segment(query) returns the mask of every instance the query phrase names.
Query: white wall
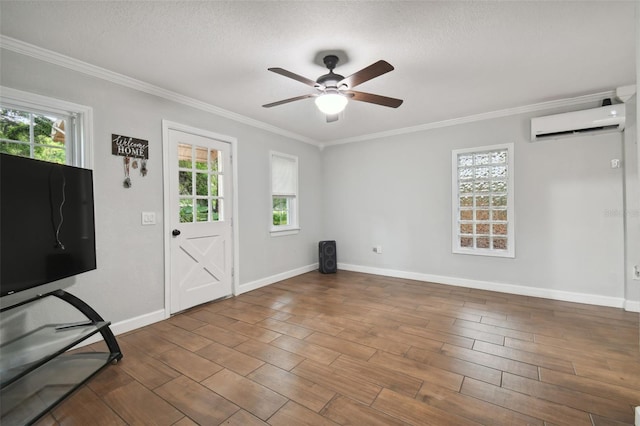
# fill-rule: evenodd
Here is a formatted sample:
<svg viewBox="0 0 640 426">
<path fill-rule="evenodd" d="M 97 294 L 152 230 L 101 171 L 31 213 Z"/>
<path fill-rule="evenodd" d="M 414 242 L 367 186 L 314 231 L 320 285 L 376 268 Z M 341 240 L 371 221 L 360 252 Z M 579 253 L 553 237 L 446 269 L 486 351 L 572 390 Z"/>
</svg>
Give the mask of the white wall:
<svg viewBox="0 0 640 426">
<path fill-rule="evenodd" d="M 337 239 L 340 265 L 374 272 L 593 303 L 621 305 L 625 298 L 624 169 L 610 169 L 610 159 L 623 157 L 623 135 L 613 134 L 535 143 L 528 143 L 530 113 L 356 143 L 328 147 L 324 150 L 206 112 L 1 49 L 0 85 L 91 106 L 94 113 L 94 159 L 98 269 L 67 281 L 71 291 L 91 304 L 103 316 L 117 324 L 164 309 L 161 121 L 165 119 L 238 138 L 238 164 L 240 264 L 239 277 L 242 292 L 307 268 L 317 261 L 317 240 Z M 514 142 L 515 146 L 516 259 L 451 254 L 451 149 Z M 269 237 L 269 149 L 300 156 L 300 223 L 303 230 L 296 236 L 276 237 Z M 133 176 L 133 188 L 123 189 L 122 159 L 111 155 L 110 134 L 116 133 L 150 140 L 149 176 Z M 140 224 L 141 211 L 156 211 L 158 225 L 144 227 Z M 628 284 L 627 298 L 640 298 Z M 383 245 L 382 255 L 372 252 L 373 245 Z"/>
<path fill-rule="evenodd" d="M 1 49 L 0 85 L 93 107 L 94 125 L 94 177 L 97 259 L 98 269 L 71 279 L 64 284 L 73 284 L 68 290 L 94 307 L 103 317 L 117 323 L 164 310 L 163 239 L 162 119 L 238 138 L 238 169 L 239 217 L 235 220 L 239 228 L 239 281 L 241 286 L 313 265 L 317 262 L 317 242 L 321 236 L 321 154 L 317 147 L 300 142 L 206 112 L 12 52 Z M 269 222 L 271 215 L 269 180 L 269 149 L 299 156 L 300 172 L 300 222 L 302 229 L 299 235 L 275 238 L 269 236 Z M 122 158 L 111 155 L 111 133 L 149 140 L 148 175 L 144 178 L 132 172 L 133 185 L 129 190 L 122 187 L 124 176 Z M 142 211 L 156 212 L 158 224 L 154 226 L 141 226 Z"/>
<path fill-rule="evenodd" d="M 337 240 L 339 263 L 344 268 L 529 294 L 564 299 L 621 306 L 624 299 L 623 169 L 611 169 L 609 160 L 622 157 L 622 135 L 618 133 L 533 143 L 529 142 L 529 115 L 524 114 L 364 142 L 327 147 L 324 156 L 325 195 L 324 228 L 326 237 Z M 515 191 L 516 259 L 451 254 L 451 151 L 460 148 L 509 143 L 515 143 Z M 383 254 L 377 254 L 371 250 L 374 245 L 383 245 Z M 546 115 L 554 111 L 535 114 Z"/>
<path fill-rule="evenodd" d="M 625 244 L 625 298 L 628 302 L 627 309 L 640 311 L 640 281 L 634 280 L 633 276 L 634 270 L 634 265 L 640 265 L 640 178 L 638 172 L 638 143 L 636 111 L 637 107 L 637 94 L 627 102 L 627 119 L 624 137 L 624 160 L 625 184 L 624 188 L 625 194 L 625 206 L 623 211 L 627 238 Z"/>
</svg>

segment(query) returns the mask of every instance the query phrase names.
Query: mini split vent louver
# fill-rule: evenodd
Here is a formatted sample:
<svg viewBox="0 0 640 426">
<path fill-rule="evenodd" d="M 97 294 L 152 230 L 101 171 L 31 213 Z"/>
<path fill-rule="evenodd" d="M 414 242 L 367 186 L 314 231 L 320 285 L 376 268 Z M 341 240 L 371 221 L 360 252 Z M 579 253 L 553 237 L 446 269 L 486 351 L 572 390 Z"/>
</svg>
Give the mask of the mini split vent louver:
<svg viewBox="0 0 640 426">
<path fill-rule="evenodd" d="M 548 116 L 531 118 L 531 142 L 551 139 L 557 139 L 565 137 L 587 134 L 620 131 L 624 130 L 625 124 L 625 104 L 616 104 L 586 110 L 570 112 Z"/>
</svg>

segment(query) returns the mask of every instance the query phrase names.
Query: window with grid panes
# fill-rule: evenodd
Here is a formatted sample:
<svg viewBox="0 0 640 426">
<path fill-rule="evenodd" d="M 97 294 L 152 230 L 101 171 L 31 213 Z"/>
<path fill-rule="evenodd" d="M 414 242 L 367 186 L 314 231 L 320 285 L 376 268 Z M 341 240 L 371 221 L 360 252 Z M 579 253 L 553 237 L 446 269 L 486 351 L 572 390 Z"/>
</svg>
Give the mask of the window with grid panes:
<svg viewBox="0 0 640 426">
<path fill-rule="evenodd" d="M 89 168 L 91 167 L 90 143 L 89 138 L 91 123 L 91 109 L 87 107 L 14 89 L 3 87 L 0 96 L 0 152 L 8 154 L 32 158 L 40 160 Z"/>
<path fill-rule="evenodd" d="M 513 203 L 513 144 L 505 144 L 471 149 L 454 150 L 452 154 L 453 216 L 453 252 L 458 253 L 509 257 L 514 257 L 515 250 Z"/>
<path fill-rule="evenodd" d="M 297 207 L 298 199 L 298 157 L 275 152 L 271 152 L 271 200 L 272 204 L 271 221 L 271 236 L 283 235 L 287 235 L 299 232 Z"/>
<path fill-rule="evenodd" d="M 179 175 L 180 206 L 179 215 L 181 223 L 205 222 L 216 222 L 225 220 L 222 207 L 225 200 L 225 195 L 223 191 L 223 183 L 225 171 L 222 167 L 222 152 L 210 148 L 181 143 L 178 147 Z"/>
</svg>

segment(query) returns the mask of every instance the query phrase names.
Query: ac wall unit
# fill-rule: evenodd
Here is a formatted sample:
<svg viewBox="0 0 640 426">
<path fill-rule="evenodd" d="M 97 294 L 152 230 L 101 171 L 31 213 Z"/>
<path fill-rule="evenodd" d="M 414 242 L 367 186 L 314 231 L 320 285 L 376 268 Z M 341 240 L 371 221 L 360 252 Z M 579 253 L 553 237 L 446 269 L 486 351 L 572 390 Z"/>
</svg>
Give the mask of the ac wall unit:
<svg viewBox="0 0 640 426">
<path fill-rule="evenodd" d="M 600 133 L 624 130 L 625 124 L 625 104 L 615 104 L 586 110 L 570 112 L 547 116 L 531 118 L 531 142 L 549 139 L 558 139 L 563 137 L 596 133 Z"/>
</svg>

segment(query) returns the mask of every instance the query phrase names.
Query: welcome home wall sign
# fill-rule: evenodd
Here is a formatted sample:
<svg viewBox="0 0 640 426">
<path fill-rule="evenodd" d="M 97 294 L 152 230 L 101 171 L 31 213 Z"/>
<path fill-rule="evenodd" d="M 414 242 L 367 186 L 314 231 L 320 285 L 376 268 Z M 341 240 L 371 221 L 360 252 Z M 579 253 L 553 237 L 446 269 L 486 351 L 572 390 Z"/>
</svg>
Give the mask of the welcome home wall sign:
<svg viewBox="0 0 640 426">
<path fill-rule="evenodd" d="M 122 185 L 126 188 L 130 188 L 132 184 L 130 176 L 130 166 L 134 169 L 138 169 L 138 159 L 141 159 L 140 174 L 144 177 L 147 173 L 147 166 L 149 141 L 121 135 L 112 134 L 112 154 L 118 156 L 124 157 L 123 161 L 125 178 Z"/>
<path fill-rule="evenodd" d="M 149 141 L 121 135 L 112 134 L 112 154 L 115 155 L 133 158 L 148 159 L 148 153 Z"/>
</svg>

